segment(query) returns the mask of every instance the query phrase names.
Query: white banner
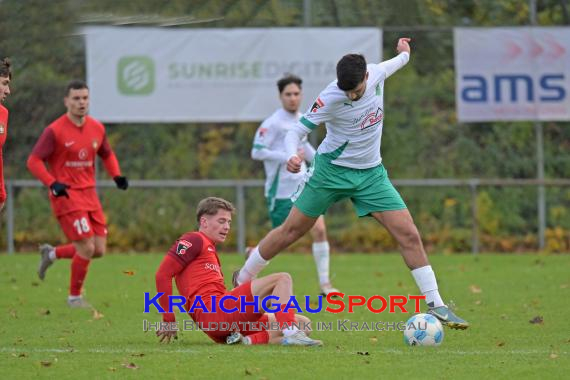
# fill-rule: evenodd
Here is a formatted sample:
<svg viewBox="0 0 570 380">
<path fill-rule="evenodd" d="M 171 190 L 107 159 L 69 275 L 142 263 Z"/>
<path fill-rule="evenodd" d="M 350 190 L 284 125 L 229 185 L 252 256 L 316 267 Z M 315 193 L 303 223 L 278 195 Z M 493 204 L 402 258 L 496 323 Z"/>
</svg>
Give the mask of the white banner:
<svg viewBox="0 0 570 380">
<path fill-rule="evenodd" d="M 305 111 L 321 90 L 336 77 L 336 63 L 346 53 L 363 53 L 369 62 L 379 62 L 381 58 L 381 30 L 376 28 L 313 28 L 221 29 L 169 29 L 132 27 L 89 27 L 85 28 L 87 49 L 87 79 L 91 96 L 91 115 L 105 122 L 219 122 L 258 121 L 267 117 L 280 105 L 276 81 L 286 73 L 298 74 L 303 80 L 304 99 L 301 110 Z"/>
<path fill-rule="evenodd" d="M 517 27 L 515 28 L 455 28 L 454 33 L 456 81 L 456 99 L 458 119 L 464 122 L 505 120 L 503 121 L 559 121 L 570 120 L 570 27 Z"/>
</svg>

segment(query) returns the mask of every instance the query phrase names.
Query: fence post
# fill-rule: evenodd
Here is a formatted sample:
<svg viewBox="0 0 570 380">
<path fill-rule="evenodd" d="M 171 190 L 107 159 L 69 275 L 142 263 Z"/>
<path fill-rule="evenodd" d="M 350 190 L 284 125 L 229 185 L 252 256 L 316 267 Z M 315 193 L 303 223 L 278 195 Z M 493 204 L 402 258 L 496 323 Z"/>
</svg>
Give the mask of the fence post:
<svg viewBox="0 0 570 380">
<path fill-rule="evenodd" d="M 8 254 L 13 255 L 15 251 L 14 242 L 14 189 L 13 182 L 9 179 L 6 183 L 7 198 L 6 203 L 6 220 L 7 226 L 6 230 L 7 236 L 7 250 Z"/>
<path fill-rule="evenodd" d="M 245 196 L 244 185 L 240 183 L 236 185 L 236 190 L 237 224 L 237 249 L 240 254 L 245 252 L 246 242 L 246 233 L 245 212 L 246 214 L 245 205 Z"/>
<path fill-rule="evenodd" d="M 478 220 L 477 197 L 477 181 L 470 181 L 471 199 L 472 226 L 472 254 L 479 254 L 479 224 Z"/>
</svg>

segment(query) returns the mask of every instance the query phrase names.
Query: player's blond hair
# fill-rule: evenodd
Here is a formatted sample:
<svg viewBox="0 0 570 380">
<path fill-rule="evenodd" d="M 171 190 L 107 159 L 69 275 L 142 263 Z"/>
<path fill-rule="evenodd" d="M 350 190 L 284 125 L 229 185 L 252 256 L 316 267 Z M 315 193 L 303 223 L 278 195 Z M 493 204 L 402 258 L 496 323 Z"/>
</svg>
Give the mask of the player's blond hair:
<svg viewBox="0 0 570 380">
<path fill-rule="evenodd" d="M 197 207 L 196 216 L 197 222 L 200 223 L 200 218 L 204 215 L 215 215 L 220 209 L 228 211 L 232 213 L 235 213 L 235 208 L 232 203 L 224 199 L 216 197 L 207 197 L 199 202 Z"/>
</svg>

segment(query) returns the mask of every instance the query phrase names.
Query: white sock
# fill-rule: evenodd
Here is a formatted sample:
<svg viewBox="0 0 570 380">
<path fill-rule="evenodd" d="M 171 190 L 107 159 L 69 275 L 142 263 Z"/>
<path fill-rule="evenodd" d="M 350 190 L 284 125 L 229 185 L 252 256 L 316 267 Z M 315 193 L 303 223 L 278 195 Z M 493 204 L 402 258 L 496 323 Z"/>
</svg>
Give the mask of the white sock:
<svg viewBox="0 0 570 380">
<path fill-rule="evenodd" d="M 269 262 L 261 257 L 258 246 L 256 246 L 251 252 L 251 253 L 245 264 L 240 271 L 237 280 L 238 284 L 242 284 L 251 280 L 256 277 L 259 272 L 269 264 Z"/>
<path fill-rule="evenodd" d="M 52 249 L 48 254 L 49 259 L 53 262 L 54 261 L 57 259 L 55 251 L 55 249 Z"/>
<path fill-rule="evenodd" d="M 328 241 L 324 241 L 322 242 L 314 242 L 312 245 L 312 251 L 319 279 L 320 285 L 330 283 L 329 275 L 330 247 Z"/>
<path fill-rule="evenodd" d="M 297 330 L 298 332 L 298 328 L 294 326 L 293 326 L 291 327 L 290 327 L 283 329 L 282 334 L 283 332 L 284 337 L 287 337 L 292 335 L 296 333 Z"/>
<path fill-rule="evenodd" d="M 421 293 L 426 296 L 426 303 L 431 307 L 437 307 L 445 305 L 439 293 L 436 278 L 431 266 L 430 265 L 412 270 L 411 272 Z"/>
<path fill-rule="evenodd" d="M 75 296 L 69 295 L 68 298 L 68 300 L 74 300 L 81 299 L 81 295 L 77 296 Z"/>
</svg>

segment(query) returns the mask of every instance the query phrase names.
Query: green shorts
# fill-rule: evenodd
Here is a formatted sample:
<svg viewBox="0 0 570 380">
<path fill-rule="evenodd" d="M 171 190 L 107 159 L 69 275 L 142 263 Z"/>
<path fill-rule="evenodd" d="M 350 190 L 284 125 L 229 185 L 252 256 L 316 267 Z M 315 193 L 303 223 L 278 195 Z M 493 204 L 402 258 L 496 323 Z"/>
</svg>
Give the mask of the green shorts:
<svg viewBox="0 0 570 380">
<path fill-rule="evenodd" d="M 273 229 L 279 226 L 284 222 L 288 215 L 294 203 L 289 199 L 271 199 L 267 198 L 266 201 L 272 226 Z"/>
<path fill-rule="evenodd" d="M 346 198 L 350 198 L 359 217 L 371 215 L 370 213 L 405 209 L 407 208 L 403 200 L 388 178 L 388 174 L 383 165 L 367 169 L 354 169 L 331 164 L 332 159 L 326 154 L 317 154 L 305 178 L 305 182 L 292 197 L 295 206 L 304 214 L 310 217 L 317 217 L 325 213 L 332 204 Z"/>
</svg>

